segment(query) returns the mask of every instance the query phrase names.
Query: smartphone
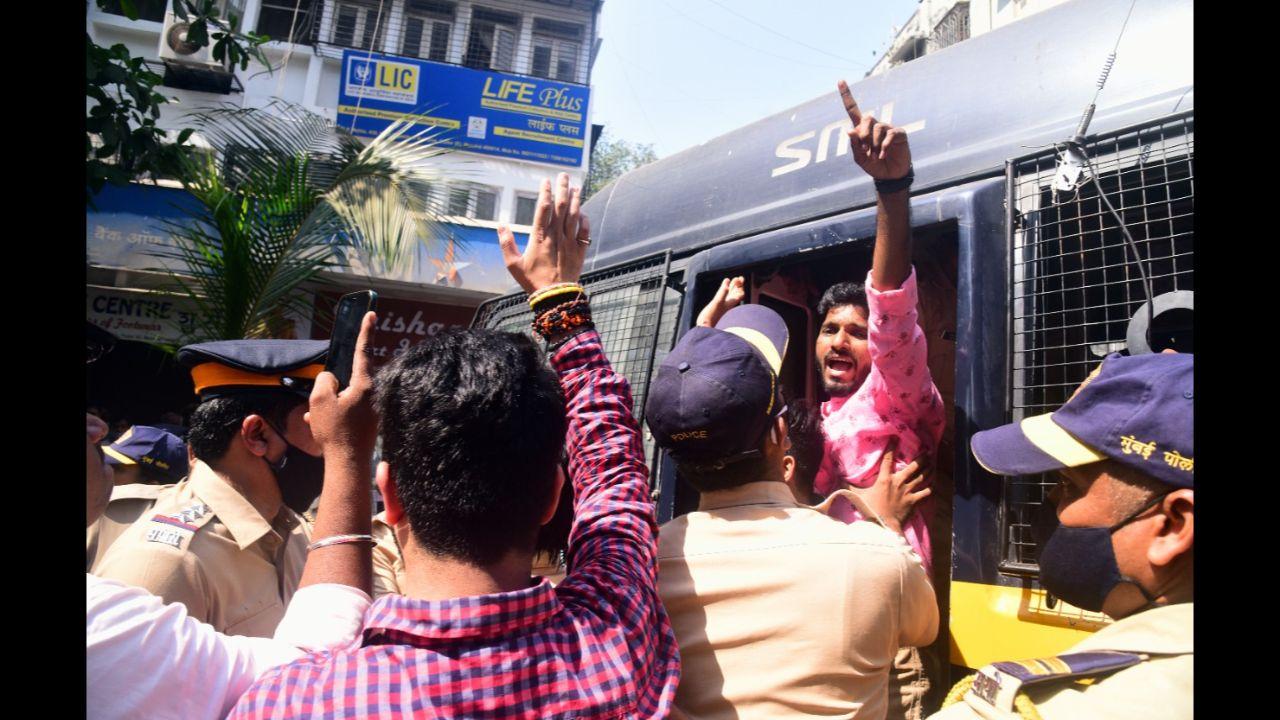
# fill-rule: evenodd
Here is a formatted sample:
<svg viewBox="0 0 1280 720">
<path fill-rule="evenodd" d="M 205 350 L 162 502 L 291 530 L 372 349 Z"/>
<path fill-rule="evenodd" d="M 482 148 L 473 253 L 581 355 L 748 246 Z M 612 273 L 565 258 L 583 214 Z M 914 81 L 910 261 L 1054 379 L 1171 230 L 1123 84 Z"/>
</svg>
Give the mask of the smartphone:
<svg viewBox="0 0 1280 720">
<path fill-rule="evenodd" d="M 325 370 L 333 373 L 339 381 L 339 389 L 346 388 L 350 383 L 356 346 L 363 318 L 367 312 L 376 310 L 377 294 L 373 289 L 346 294 L 339 299 L 335 310 L 334 321 L 326 363 Z"/>
</svg>

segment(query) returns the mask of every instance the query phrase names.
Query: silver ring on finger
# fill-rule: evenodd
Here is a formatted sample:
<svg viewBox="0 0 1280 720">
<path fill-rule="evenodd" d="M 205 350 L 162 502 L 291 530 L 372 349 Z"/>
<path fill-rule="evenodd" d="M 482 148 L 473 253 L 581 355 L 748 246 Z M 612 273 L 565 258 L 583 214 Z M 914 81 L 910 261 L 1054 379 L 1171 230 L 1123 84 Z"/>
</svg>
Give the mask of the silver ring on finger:
<svg viewBox="0 0 1280 720">
<path fill-rule="evenodd" d="M 592 242 L 589 238 L 585 240 L 578 238 L 577 241 L 580 244 L 584 246 L 589 246 Z"/>
</svg>

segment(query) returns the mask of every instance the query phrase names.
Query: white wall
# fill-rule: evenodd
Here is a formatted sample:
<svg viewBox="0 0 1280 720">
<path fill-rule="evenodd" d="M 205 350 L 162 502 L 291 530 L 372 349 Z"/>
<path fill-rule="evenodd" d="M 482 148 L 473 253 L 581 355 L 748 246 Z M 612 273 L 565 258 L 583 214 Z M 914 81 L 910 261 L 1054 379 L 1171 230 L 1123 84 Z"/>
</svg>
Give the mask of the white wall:
<svg viewBox="0 0 1280 720">
<path fill-rule="evenodd" d="M 319 51 L 310 46 L 274 41 L 263 47 L 272 64 L 288 63 L 268 75 L 256 61 L 236 74 L 245 91 L 224 95 L 160 87 L 158 91 L 178 101 L 162 107 L 159 126 L 173 131 L 187 126 L 182 117 L 197 108 L 228 104 L 246 107 L 262 107 L 277 98 L 305 106 L 334 120 L 336 114 L 341 62 L 331 50 Z M 514 220 L 516 192 L 536 194 L 540 180 L 566 170 L 574 185 L 581 185 L 586 179 L 588 154 L 585 147 L 583 165 L 572 168 L 459 152 L 446 157 L 444 164 L 462 180 L 499 188 L 497 221 L 510 223 Z M 134 55 L 157 61 L 162 26 L 161 22 L 137 21 L 100 12 L 94 3 L 90 3 L 86 28 L 97 43 L 105 47 L 123 42 Z M 578 66 L 581 75 L 586 77 L 593 30 L 590 10 L 583 10 L 584 2 L 570 8 L 523 0 L 487 0 L 483 2 L 458 2 L 455 16 L 469 15 L 472 6 L 521 14 L 522 28 L 531 28 L 534 16 L 583 24 L 584 28 L 583 54 Z M 259 0 L 245 0 L 244 16 L 249 23 L 258 16 Z M 515 72 L 528 73 L 530 60 L 528 55 L 518 57 Z M 386 0 L 388 13 L 399 13 L 404 0 Z M 590 141 L 591 107 L 587 107 L 585 141 Z M 384 49 L 393 49 L 399 40 L 389 33 Z M 455 43 L 462 30 L 459 22 L 454 25 Z M 330 2 L 325 2 L 324 15 L 328 15 Z M 520 34 L 527 40 L 527 30 Z"/>
</svg>

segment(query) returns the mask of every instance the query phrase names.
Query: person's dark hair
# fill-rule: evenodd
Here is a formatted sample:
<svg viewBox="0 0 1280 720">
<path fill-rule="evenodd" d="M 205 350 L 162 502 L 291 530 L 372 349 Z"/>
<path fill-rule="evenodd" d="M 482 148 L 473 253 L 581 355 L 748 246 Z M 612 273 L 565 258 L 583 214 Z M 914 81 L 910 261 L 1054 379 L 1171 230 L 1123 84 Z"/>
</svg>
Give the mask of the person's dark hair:
<svg viewBox="0 0 1280 720">
<path fill-rule="evenodd" d="M 216 462 L 226 453 L 232 439 L 239 431 L 244 418 L 250 415 L 259 415 L 280 432 L 284 432 L 288 416 L 297 406 L 306 402 L 306 398 L 296 394 L 276 391 L 254 392 L 250 391 L 210 399 L 200 404 L 191 414 L 190 426 L 185 439 L 190 446 L 196 458 L 206 462 Z"/>
<path fill-rule="evenodd" d="M 813 496 L 814 482 L 824 454 L 824 437 L 822 431 L 822 418 L 818 409 L 805 400 L 801 399 L 789 403 L 787 412 L 788 434 L 791 446 L 787 454 L 795 458 L 796 466 L 794 474 L 795 484 L 808 498 Z"/>
<path fill-rule="evenodd" d="M 382 370 L 376 379 L 376 402 L 381 418 L 382 458 L 389 463 L 399 497 L 414 536 L 427 551 L 481 565 L 493 563 L 514 547 L 533 548 L 540 515 L 551 500 L 557 465 L 565 440 L 567 421 L 564 397 L 556 374 L 545 364 L 542 353 L 528 336 L 492 330 L 468 330 L 451 328 L 408 350 Z"/>
<path fill-rule="evenodd" d="M 866 291 L 863 284 L 854 282 L 842 282 L 831 286 L 824 292 L 817 306 L 817 314 L 820 321 L 825 318 L 830 309 L 847 305 L 853 305 L 866 309 L 868 305 Z"/>
</svg>

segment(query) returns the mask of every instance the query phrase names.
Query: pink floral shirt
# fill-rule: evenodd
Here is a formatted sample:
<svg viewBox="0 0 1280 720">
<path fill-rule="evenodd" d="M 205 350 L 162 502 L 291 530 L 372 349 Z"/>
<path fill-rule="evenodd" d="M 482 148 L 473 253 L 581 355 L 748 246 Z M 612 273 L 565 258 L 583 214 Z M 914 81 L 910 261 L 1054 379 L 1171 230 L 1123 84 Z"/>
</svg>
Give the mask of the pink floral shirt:
<svg viewBox="0 0 1280 720">
<path fill-rule="evenodd" d="M 869 272 L 866 287 L 869 315 L 868 341 L 872 367 L 864 383 L 850 396 L 832 399 L 822 404 L 823 430 L 826 440 L 824 458 L 815 480 L 815 490 L 825 496 L 847 484 L 867 488 L 877 480 L 880 460 L 890 437 L 899 439 L 895 472 L 925 452 L 936 453 L 945 425 L 945 407 L 928 371 L 926 339 L 917 322 L 917 290 L 914 269 L 899 289 L 881 292 L 874 289 Z M 907 540 L 931 574 L 931 545 L 926 522 L 933 514 L 932 495 L 918 504 L 902 528 Z M 842 498 L 831 509 L 831 515 L 849 523 L 863 518 L 862 514 Z"/>
</svg>

